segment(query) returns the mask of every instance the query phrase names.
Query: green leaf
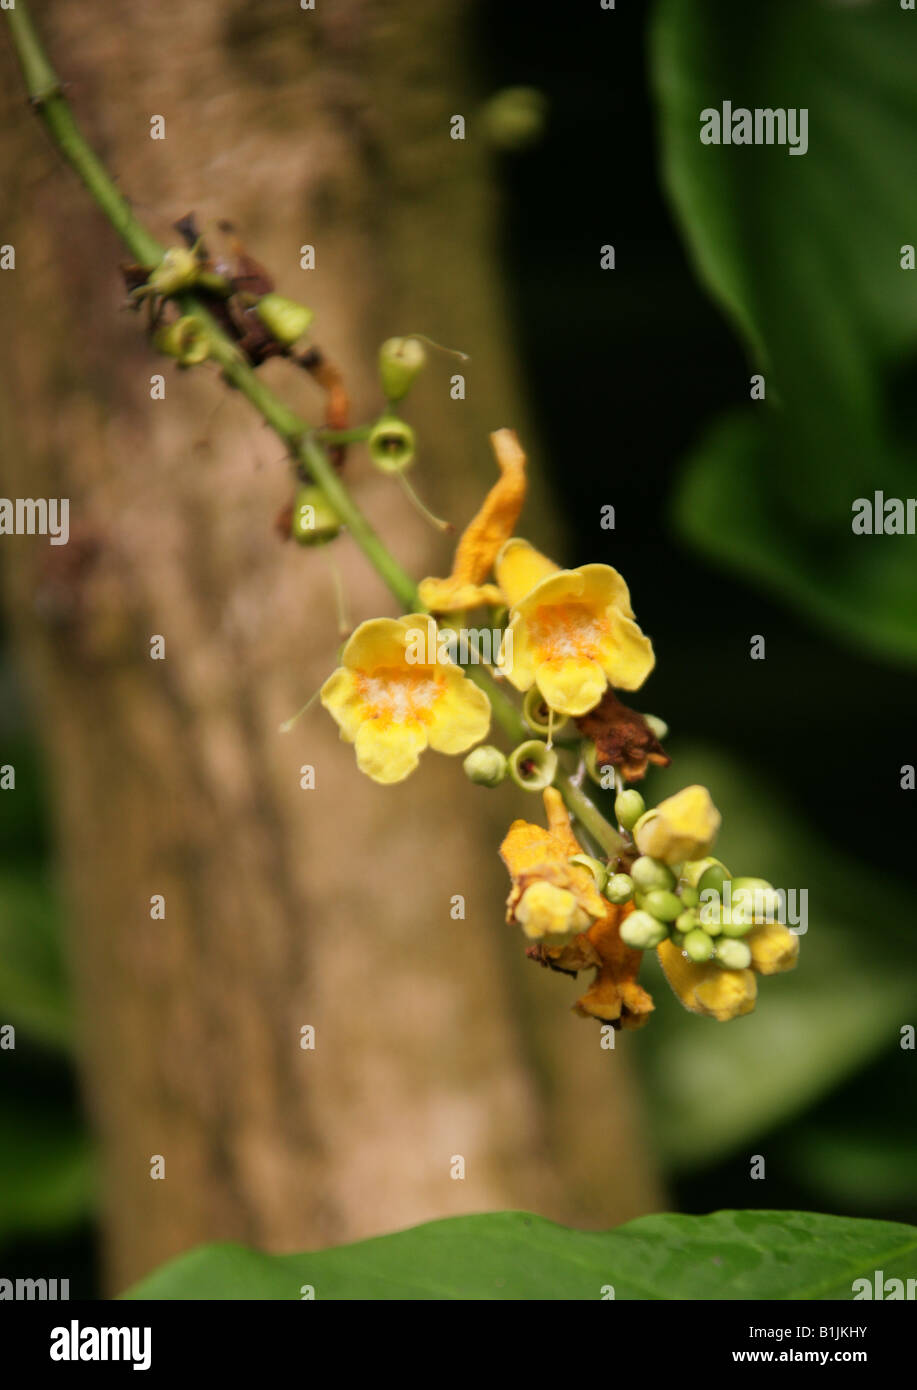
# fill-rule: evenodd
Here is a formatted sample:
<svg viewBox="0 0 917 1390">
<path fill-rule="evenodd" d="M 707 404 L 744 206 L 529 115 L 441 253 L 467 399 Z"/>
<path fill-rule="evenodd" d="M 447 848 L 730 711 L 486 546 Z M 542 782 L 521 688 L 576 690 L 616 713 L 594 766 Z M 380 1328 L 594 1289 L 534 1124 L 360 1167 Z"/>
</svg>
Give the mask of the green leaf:
<svg viewBox="0 0 917 1390">
<path fill-rule="evenodd" d="M 703 441 L 692 459 L 676 508 L 676 524 L 719 561 L 748 573 L 804 607 L 811 617 L 865 647 L 911 663 L 917 661 L 917 569 L 911 536 L 854 536 L 852 504 L 877 492 L 903 499 L 913 492 L 913 459 L 917 436 L 912 387 L 917 349 L 917 273 L 900 269 L 900 247 L 917 240 L 917 182 L 905 172 L 913 168 L 913 133 L 917 125 L 917 55 L 898 6 L 842 5 L 831 0 L 773 0 L 749 17 L 730 0 L 661 0 L 653 35 L 653 74 L 659 105 L 665 181 L 701 278 L 735 322 L 767 384 L 767 403 L 753 403 Z M 703 145 L 700 112 L 722 108 L 724 98 L 743 108 L 808 108 L 808 153 L 794 157 L 785 146 Z"/>
<path fill-rule="evenodd" d="M 596 1300 L 608 1297 L 610 1285 L 616 1299 L 850 1299 L 853 1280 L 882 1269 L 887 1277 L 905 1277 L 913 1273 L 917 1228 L 888 1222 L 857 1220 L 805 1212 L 723 1211 L 706 1216 L 656 1215 L 641 1218 L 607 1233 L 569 1230 L 533 1215 L 512 1212 L 452 1218 L 347 1246 L 309 1254 L 269 1256 L 234 1244 L 206 1245 L 172 1261 L 127 1292 L 128 1299 L 301 1299 L 303 1285 L 312 1286 L 316 1299 L 363 1300 Z"/>
<path fill-rule="evenodd" d="M 907 887 L 829 849 L 789 808 L 779 790 L 721 753 L 675 746 L 670 739 L 673 767 L 653 774 L 651 794 L 654 801 L 692 783 L 707 785 L 724 821 L 715 851 L 734 873 L 764 876 L 778 887 L 808 891 L 808 930 L 801 938 L 799 963 L 792 973 L 759 978 L 757 1007 L 752 1014 L 723 1024 L 687 1013 L 673 996 L 654 958 L 640 979 L 653 995 L 657 1010 L 632 1052 L 649 1089 L 648 1116 L 656 1143 L 667 1163 L 684 1170 L 714 1161 L 809 1106 L 884 1049 L 898 1043 L 900 1025 L 911 1020 L 917 987 L 917 968 L 912 947 L 912 894 Z M 872 904 L 881 904 L 882 931 L 868 930 Z"/>
</svg>

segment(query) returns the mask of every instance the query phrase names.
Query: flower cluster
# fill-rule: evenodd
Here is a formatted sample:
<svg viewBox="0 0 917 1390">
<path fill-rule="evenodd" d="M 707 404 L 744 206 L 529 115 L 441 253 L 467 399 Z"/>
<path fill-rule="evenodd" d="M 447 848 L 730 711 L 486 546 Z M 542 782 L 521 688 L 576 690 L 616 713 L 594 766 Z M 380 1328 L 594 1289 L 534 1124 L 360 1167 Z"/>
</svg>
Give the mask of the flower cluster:
<svg viewBox="0 0 917 1390">
<path fill-rule="evenodd" d="M 711 853 L 721 821 L 707 789 L 693 785 L 650 808 L 631 783 L 643 780 L 650 764 L 667 765 L 662 721 L 624 706 L 616 692 L 640 690 L 656 664 L 652 644 L 637 623 L 625 579 L 610 565 L 593 563 L 565 570 L 515 533 L 526 490 L 525 457 L 513 431 L 503 429 L 490 436 L 500 475 L 460 538 L 449 575 L 424 578 L 417 587 L 416 611 L 401 619 L 377 618 L 360 624 L 344 646 L 340 665 L 322 686 L 321 700 L 355 750 L 359 769 L 379 784 L 398 783 L 414 771 L 424 750 L 465 755 L 464 770 L 472 782 L 492 788 L 507 782 L 542 795 L 547 825 L 516 818 L 499 849 L 512 880 L 505 920 L 520 929 L 531 958 L 558 972 L 596 971 L 576 1010 L 616 1027 L 637 1028 L 647 1021 L 654 1002 L 637 980 L 645 952 L 654 950 L 669 984 L 687 1009 L 723 1022 L 749 1012 L 756 1002 L 756 977 L 793 967 L 799 939 L 776 919 L 780 896 L 762 879 L 734 878 Z M 424 358 L 411 339 L 394 339 L 384 346 L 380 367 L 389 405 L 405 393 Z M 413 433 L 388 412 L 368 434 L 371 456 L 388 472 L 407 446 L 413 459 Z M 483 654 L 467 637 L 472 613 L 486 613 L 485 634 L 497 633 L 496 648 Z M 587 776 L 613 795 L 614 820 L 601 814 L 601 795 L 585 789 Z M 494 717 L 513 743 L 507 751 L 484 742 Z M 522 695 L 521 707 L 512 700 L 508 686 Z M 380 436 L 392 435 L 381 453 Z"/>
</svg>

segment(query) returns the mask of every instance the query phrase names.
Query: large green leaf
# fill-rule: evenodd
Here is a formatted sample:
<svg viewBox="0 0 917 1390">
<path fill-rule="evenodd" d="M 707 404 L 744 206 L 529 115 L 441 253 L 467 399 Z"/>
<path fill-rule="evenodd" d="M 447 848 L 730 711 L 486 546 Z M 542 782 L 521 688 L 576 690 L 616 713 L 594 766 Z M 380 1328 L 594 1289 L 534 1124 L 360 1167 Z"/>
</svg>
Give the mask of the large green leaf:
<svg viewBox="0 0 917 1390">
<path fill-rule="evenodd" d="M 722 562 L 747 571 L 801 605 L 816 619 L 863 645 L 917 662 L 917 569 L 913 537 L 853 535 L 852 503 L 881 489 L 890 498 L 912 495 L 917 442 L 912 386 L 917 368 L 917 273 L 900 269 L 899 247 L 917 241 L 917 36 L 912 16 L 889 3 L 840 4 L 837 0 L 772 0 L 749 11 L 730 0 L 661 0 L 653 32 L 653 72 L 659 107 L 665 180 L 700 275 L 739 327 L 767 384 L 767 403 L 754 403 L 701 443 L 689 467 L 675 513 L 683 531 Z M 734 107 L 808 109 L 809 152 L 795 157 L 783 146 L 703 145 L 699 113 L 729 99 Z"/>
<path fill-rule="evenodd" d="M 269 1256 L 234 1244 L 206 1245 L 167 1264 L 124 1295 L 133 1299 L 301 1299 L 303 1286 L 312 1287 L 315 1298 L 358 1300 L 596 1300 L 612 1296 L 618 1299 L 850 1299 L 853 1279 L 882 1269 L 887 1277 L 912 1276 L 917 1248 L 917 1228 L 887 1222 L 856 1220 L 805 1212 L 725 1211 L 701 1217 L 668 1214 L 643 1217 L 607 1233 L 568 1230 L 536 1216 L 513 1212 L 453 1218 L 351 1245 L 309 1254 Z"/>
<path fill-rule="evenodd" d="M 808 931 L 802 936 L 799 965 L 792 973 L 760 979 L 756 1012 L 725 1024 L 686 1013 L 671 993 L 654 960 L 641 979 L 653 994 L 658 1010 L 631 1050 L 649 1086 L 648 1114 L 657 1145 L 670 1164 L 687 1169 L 719 1158 L 805 1108 L 879 1053 L 897 1044 L 901 1024 L 911 1020 L 917 989 L 917 958 L 913 945 L 912 896 L 907 887 L 833 851 L 789 808 L 779 790 L 721 753 L 669 744 L 674 766 L 653 776 L 652 799 L 694 782 L 708 786 L 724 820 L 716 851 L 734 873 L 762 875 L 781 888 L 808 890 Z"/>
</svg>

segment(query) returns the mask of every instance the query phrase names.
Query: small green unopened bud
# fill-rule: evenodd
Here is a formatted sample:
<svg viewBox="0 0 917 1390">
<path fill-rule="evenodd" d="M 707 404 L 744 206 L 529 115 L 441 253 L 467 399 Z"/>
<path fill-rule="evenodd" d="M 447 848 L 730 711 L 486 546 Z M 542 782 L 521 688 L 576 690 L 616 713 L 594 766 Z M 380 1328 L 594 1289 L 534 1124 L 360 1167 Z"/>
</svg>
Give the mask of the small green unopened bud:
<svg viewBox="0 0 917 1390">
<path fill-rule="evenodd" d="M 592 875 L 597 889 L 600 893 L 604 892 L 608 877 L 608 868 L 598 860 L 585 854 L 578 854 L 571 857 L 569 862 L 574 865 L 578 865 L 588 869 Z"/>
<path fill-rule="evenodd" d="M 158 351 L 173 358 L 183 367 L 197 365 L 206 360 L 210 351 L 210 341 L 205 325 L 198 318 L 188 314 L 162 326 L 156 331 L 153 341 Z"/>
<path fill-rule="evenodd" d="M 539 138 L 543 130 L 547 103 L 544 94 L 536 88 L 520 86 L 503 89 L 490 98 L 485 105 L 482 112 L 484 129 L 494 145 L 501 149 L 510 150 L 525 148 Z"/>
<path fill-rule="evenodd" d="M 646 893 L 641 904 L 652 916 L 663 922 L 673 922 L 680 915 L 682 908 L 680 900 L 675 893 L 664 889 L 653 889 Z"/>
<path fill-rule="evenodd" d="M 628 789 L 621 792 L 615 799 L 614 810 L 619 825 L 626 830 L 631 830 L 645 810 L 645 802 L 640 793 L 634 789 Z"/>
<path fill-rule="evenodd" d="M 512 779 L 521 789 L 534 792 L 542 791 L 553 783 L 558 767 L 557 753 L 547 747 L 541 740 L 531 740 L 521 743 L 509 756 L 509 772 Z"/>
<path fill-rule="evenodd" d="M 668 736 L 669 731 L 669 727 L 665 721 L 654 715 L 644 713 L 643 718 L 646 723 L 657 740 L 662 741 Z"/>
<path fill-rule="evenodd" d="M 667 926 L 647 912 L 638 910 L 628 915 L 621 924 L 620 931 L 621 938 L 627 945 L 640 950 L 652 949 L 659 945 L 668 935 Z"/>
<path fill-rule="evenodd" d="M 682 933 L 689 933 L 699 927 L 699 920 L 698 913 L 693 909 L 689 909 L 681 912 L 675 920 L 675 926 L 678 931 Z"/>
<path fill-rule="evenodd" d="M 709 961 L 714 954 L 715 946 L 709 935 L 703 930 L 694 928 L 684 936 L 683 948 L 693 962 L 700 964 Z"/>
<path fill-rule="evenodd" d="M 636 887 L 642 892 L 648 892 L 654 889 L 662 889 L 671 890 L 675 885 L 675 877 L 670 868 L 663 862 L 647 856 L 640 856 L 632 866 L 630 872 Z"/>
<path fill-rule="evenodd" d="M 369 434 L 367 444 L 371 458 L 376 467 L 387 473 L 396 473 L 404 471 L 413 462 L 415 450 L 415 433 L 407 423 L 393 417 L 379 420 Z"/>
<path fill-rule="evenodd" d="M 489 745 L 481 745 L 470 752 L 464 760 L 463 765 L 466 776 L 475 784 L 493 788 L 499 785 L 507 776 L 508 764 L 505 755 L 496 747 Z"/>
<path fill-rule="evenodd" d="M 746 942 L 732 939 L 722 939 L 716 943 L 715 952 L 715 958 L 720 965 L 727 969 L 741 970 L 749 967 L 752 958 L 751 951 Z"/>
<path fill-rule="evenodd" d="M 721 865 L 715 864 L 707 868 L 700 877 L 697 883 L 697 888 L 699 893 L 714 891 L 722 896 L 723 884 L 729 876 Z"/>
<path fill-rule="evenodd" d="M 192 249 L 181 246 L 167 248 L 160 262 L 151 273 L 148 279 L 146 288 L 159 296 L 170 297 L 192 288 L 199 277 L 202 268 L 201 261 Z"/>
<path fill-rule="evenodd" d="M 379 370 L 382 389 L 387 399 L 392 402 L 400 401 L 407 393 L 426 362 L 427 354 L 422 344 L 417 338 L 405 337 L 388 338 L 381 346 L 379 353 Z"/>
<path fill-rule="evenodd" d="M 260 297 L 255 306 L 256 313 L 275 340 L 285 346 L 293 346 L 307 331 L 314 317 L 312 310 L 298 302 L 275 293 L 271 292 Z"/>
<path fill-rule="evenodd" d="M 524 720 L 532 732 L 544 737 L 554 737 L 563 731 L 568 722 L 567 718 L 552 712 L 537 687 L 533 685 L 524 696 L 522 710 Z"/>
<path fill-rule="evenodd" d="M 730 907 L 728 911 L 724 909 L 721 915 L 722 929 L 723 936 L 736 939 L 744 936 L 751 930 L 753 923 L 751 915 Z"/>
<path fill-rule="evenodd" d="M 320 488 L 314 485 L 306 485 L 298 488 L 294 501 L 293 515 L 291 523 L 291 537 L 301 545 L 307 546 L 321 544 L 334 539 L 342 528 L 341 518 L 325 498 Z"/>
<path fill-rule="evenodd" d="M 699 892 L 696 888 L 686 883 L 682 883 L 679 891 L 684 908 L 695 908 L 700 900 Z"/>
<path fill-rule="evenodd" d="M 617 873 L 610 876 L 605 889 L 605 897 L 614 904 L 622 904 L 630 901 L 634 893 L 634 881 L 628 874 Z"/>
</svg>

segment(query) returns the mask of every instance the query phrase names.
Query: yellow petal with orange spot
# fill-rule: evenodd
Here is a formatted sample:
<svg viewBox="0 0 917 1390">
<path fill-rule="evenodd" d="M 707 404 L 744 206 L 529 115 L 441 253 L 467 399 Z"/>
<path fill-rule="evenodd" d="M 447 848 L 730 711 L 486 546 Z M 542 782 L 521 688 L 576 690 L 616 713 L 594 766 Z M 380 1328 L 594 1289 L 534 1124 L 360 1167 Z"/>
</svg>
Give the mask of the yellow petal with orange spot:
<svg viewBox="0 0 917 1390">
<path fill-rule="evenodd" d="M 464 752 L 485 737 L 490 727 L 491 707 L 487 696 L 456 666 L 443 666 L 442 671 L 442 687 L 440 695 L 432 706 L 428 734 L 429 746 L 435 751 L 446 754 L 456 754 Z"/>
</svg>

